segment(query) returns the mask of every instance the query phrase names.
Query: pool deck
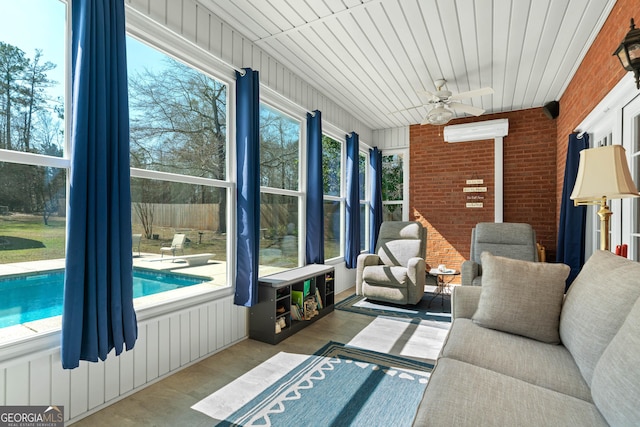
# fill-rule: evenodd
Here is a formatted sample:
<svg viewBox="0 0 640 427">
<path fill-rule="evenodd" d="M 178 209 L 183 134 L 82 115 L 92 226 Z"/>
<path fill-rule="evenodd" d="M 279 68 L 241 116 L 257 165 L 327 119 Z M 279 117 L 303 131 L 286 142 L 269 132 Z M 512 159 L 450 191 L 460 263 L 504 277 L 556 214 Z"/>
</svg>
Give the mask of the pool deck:
<svg viewBox="0 0 640 427">
<path fill-rule="evenodd" d="M 155 294 L 134 299 L 134 307 L 137 311 L 191 296 L 229 287 L 229 282 L 227 278 L 227 262 L 220 260 L 215 260 L 215 256 L 204 265 L 191 266 L 179 256 L 173 257 L 160 257 L 156 254 L 150 253 L 141 253 L 140 256 L 133 256 L 133 268 L 170 272 L 194 276 L 210 278 L 210 280 L 204 283 Z M 41 333 L 59 331 L 61 327 L 61 315 L 29 322 L 0 329 L 0 345 L 34 336 Z M 65 259 L 57 259 L 5 264 L 0 265 L 0 278 L 8 277 L 54 270 L 63 270 L 65 266 Z M 263 276 L 284 270 L 284 268 L 268 266 L 259 266 L 259 275 Z"/>
</svg>

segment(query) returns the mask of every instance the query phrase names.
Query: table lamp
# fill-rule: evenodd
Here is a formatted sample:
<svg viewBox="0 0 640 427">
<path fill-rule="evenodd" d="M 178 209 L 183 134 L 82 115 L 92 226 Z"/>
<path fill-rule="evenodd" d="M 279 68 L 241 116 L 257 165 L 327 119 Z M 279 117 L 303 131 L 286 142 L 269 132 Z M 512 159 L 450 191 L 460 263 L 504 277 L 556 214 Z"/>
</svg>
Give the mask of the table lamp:
<svg viewBox="0 0 640 427">
<path fill-rule="evenodd" d="M 612 213 L 607 204 L 607 199 L 614 199 L 640 196 L 632 178 L 628 167 L 625 150 L 620 144 L 581 150 L 580 159 L 575 185 L 570 197 L 574 202 L 574 206 L 587 205 L 600 205 L 598 213 L 601 222 L 600 237 L 600 250 L 609 250 L 609 219 Z"/>
</svg>

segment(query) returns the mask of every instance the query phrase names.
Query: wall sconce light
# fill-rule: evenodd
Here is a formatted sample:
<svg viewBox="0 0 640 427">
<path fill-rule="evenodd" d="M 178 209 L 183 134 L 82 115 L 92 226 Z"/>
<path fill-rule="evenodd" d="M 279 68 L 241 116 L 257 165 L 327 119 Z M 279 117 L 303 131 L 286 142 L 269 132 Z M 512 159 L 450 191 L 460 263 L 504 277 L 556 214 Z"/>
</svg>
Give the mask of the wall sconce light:
<svg viewBox="0 0 640 427">
<path fill-rule="evenodd" d="M 623 40 L 620 45 L 614 53 L 615 56 L 617 56 L 625 70 L 634 72 L 637 88 L 640 89 L 640 29 L 636 29 L 635 26 L 634 19 L 631 17 L 630 25 L 630 29 Z"/>
</svg>

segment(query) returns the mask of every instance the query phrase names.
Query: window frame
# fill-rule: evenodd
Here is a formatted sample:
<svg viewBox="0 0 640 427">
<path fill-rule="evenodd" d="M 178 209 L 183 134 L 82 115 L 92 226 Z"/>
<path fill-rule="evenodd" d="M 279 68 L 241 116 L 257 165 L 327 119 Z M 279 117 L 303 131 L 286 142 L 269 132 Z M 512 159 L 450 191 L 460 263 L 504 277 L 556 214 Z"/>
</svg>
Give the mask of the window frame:
<svg viewBox="0 0 640 427">
<path fill-rule="evenodd" d="M 346 140 L 343 132 L 342 137 L 336 136 L 337 132 L 331 129 L 323 129 L 323 135 L 328 137 L 340 143 L 340 185 L 339 196 L 332 196 L 323 193 L 323 203 L 327 201 L 334 202 L 339 202 L 340 234 L 339 248 L 340 250 L 338 256 L 324 260 L 326 261 L 339 262 L 344 260 L 346 240 L 345 234 L 346 224 L 346 181 L 345 177 L 346 155 Z"/>
</svg>

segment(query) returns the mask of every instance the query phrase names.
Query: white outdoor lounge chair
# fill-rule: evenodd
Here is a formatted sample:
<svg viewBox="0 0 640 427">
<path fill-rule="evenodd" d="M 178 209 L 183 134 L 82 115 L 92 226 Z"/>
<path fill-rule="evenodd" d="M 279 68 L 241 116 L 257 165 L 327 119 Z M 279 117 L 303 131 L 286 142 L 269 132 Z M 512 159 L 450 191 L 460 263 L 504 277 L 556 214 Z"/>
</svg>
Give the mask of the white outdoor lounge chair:
<svg viewBox="0 0 640 427">
<path fill-rule="evenodd" d="M 176 234 L 175 233 L 170 247 L 160 247 L 161 253 L 161 259 L 164 255 L 164 253 L 169 252 L 175 257 L 177 251 L 181 251 L 182 254 L 184 254 L 184 246 L 186 238 L 186 234 Z"/>
</svg>

